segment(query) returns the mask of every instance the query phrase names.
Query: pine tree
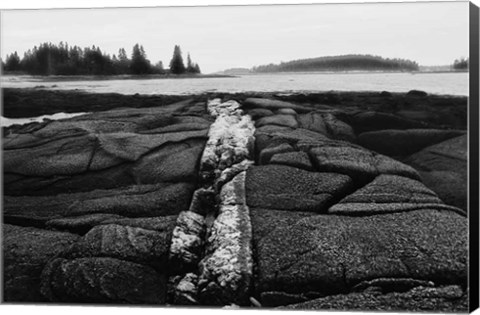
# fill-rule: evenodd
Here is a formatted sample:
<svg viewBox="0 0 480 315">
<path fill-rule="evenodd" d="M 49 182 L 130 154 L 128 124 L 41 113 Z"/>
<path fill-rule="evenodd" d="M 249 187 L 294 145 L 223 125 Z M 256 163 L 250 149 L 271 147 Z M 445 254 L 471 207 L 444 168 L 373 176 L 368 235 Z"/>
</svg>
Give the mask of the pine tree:
<svg viewBox="0 0 480 315">
<path fill-rule="evenodd" d="M 174 74 L 181 74 L 185 73 L 185 67 L 183 62 L 183 58 L 182 58 L 180 46 L 176 45 L 175 46 L 173 56 L 170 63 L 170 72 Z"/>
<path fill-rule="evenodd" d="M 133 74 L 145 74 L 150 73 L 151 66 L 149 61 L 147 60 L 145 52 L 142 45 L 136 44 L 133 48 L 131 60 L 130 69 Z"/>
<path fill-rule="evenodd" d="M 16 71 L 20 70 L 20 59 L 16 51 L 13 54 L 7 55 L 5 65 L 5 70 L 8 71 Z"/>
</svg>

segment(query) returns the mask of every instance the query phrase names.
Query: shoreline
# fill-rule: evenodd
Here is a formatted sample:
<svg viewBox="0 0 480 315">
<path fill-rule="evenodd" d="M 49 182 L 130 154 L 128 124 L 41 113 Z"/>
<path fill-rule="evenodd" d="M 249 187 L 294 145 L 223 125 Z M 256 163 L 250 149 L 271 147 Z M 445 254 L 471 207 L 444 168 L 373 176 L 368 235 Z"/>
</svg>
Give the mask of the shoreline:
<svg viewBox="0 0 480 315">
<path fill-rule="evenodd" d="M 356 111 L 372 111 L 404 115 L 410 119 L 425 121 L 430 124 L 452 126 L 452 128 L 466 128 L 468 116 L 468 97 L 464 96 L 428 94 L 421 91 L 411 91 L 407 93 L 379 92 L 330 91 L 305 93 L 263 92 L 230 93 L 210 92 L 200 94 L 178 95 L 126 95 L 114 93 L 94 93 L 72 90 L 43 90 L 31 88 L 2 88 L 4 101 L 3 110 L 3 116 L 7 118 L 27 118 L 60 113 L 98 112 L 118 108 L 147 108 L 163 106 L 190 99 L 196 102 L 201 102 L 218 97 L 227 98 L 242 101 L 250 97 L 272 98 L 299 104 L 318 104 Z"/>
</svg>

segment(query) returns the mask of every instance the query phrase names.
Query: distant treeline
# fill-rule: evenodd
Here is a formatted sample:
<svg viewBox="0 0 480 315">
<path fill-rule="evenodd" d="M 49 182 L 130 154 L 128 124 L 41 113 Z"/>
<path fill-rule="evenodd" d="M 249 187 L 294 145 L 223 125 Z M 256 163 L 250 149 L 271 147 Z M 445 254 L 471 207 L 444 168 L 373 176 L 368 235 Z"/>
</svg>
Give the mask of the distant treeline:
<svg viewBox="0 0 480 315">
<path fill-rule="evenodd" d="M 458 70 L 463 70 L 468 69 L 469 65 L 469 59 L 467 58 L 459 58 L 461 59 L 456 59 L 453 64 L 453 69 Z"/>
<path fill-rule="evenodd" d="M 168 73 L 179 74 L 188 73 L 195 74 L 201 72 L 198 64 L 192 62 L 189 53 L 187 59 L 187 65 L 184 64 L 180 47 L 175 45 L 173 56 L 168 70 L 164 69 L 163 63 L 160 61 L 154 65 L 148 60 L 143 46 L 138 44 L 134 45 L 132 52 L 129 58 L 124 48 L 120 48 L 117 55 L 110 55 L 102 52 L 100 48 L 95 46 L 83 48 L 76 46 L 70 46 L 66 43 L 61 42 L 57 45 L 50 43 L 43 43 L 26 52 L 22 58 L 18 57 L 17 51 L 7 56 L 5 62 L 1 61 L 2 70 L 10 72 L 15 72 L 36 75 L 112 75 L 131 74 L 135 75 L 150 74 L 163 74 Z"/>
<path fill-rule="evenodd" d="M 392 59 L 369 55 L 345 55 L 341 56 L 333 56 L 294 60 L 277 64 L 263 65 L 251 68 L 253 72 L 292 72 L 315 71 L 337 71 L 360 70 L 374 70 L 409 71 L 418 71 L 419 65 L 414 61 L 403 59 Z"/>
</svg>

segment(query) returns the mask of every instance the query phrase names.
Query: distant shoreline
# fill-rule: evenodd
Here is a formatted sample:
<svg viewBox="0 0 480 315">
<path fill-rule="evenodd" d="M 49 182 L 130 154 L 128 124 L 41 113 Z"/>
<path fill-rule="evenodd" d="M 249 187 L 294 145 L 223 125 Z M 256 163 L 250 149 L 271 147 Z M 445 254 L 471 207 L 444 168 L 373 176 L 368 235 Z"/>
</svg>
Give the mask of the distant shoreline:
<svg viewBox="0 0 480 315">
<path fill-rule="evenodd" d="M 186 74 L 178 75 L 168 74 L 164 75 L 160 74 L 138 75 L 59 75 L 45 76 L 37 75 L 19 74 L 7 73 L 2 75 L 2 77 L 22 77 L 31 78 L 31 81 L 46 82 L 80 81 L 96 81 L 119 80 L 141 80 L 164 79 L 194 79 L 217 78 L 231 78 L 236 77 L 232 75 L 210 74 Z"/>
</svg>

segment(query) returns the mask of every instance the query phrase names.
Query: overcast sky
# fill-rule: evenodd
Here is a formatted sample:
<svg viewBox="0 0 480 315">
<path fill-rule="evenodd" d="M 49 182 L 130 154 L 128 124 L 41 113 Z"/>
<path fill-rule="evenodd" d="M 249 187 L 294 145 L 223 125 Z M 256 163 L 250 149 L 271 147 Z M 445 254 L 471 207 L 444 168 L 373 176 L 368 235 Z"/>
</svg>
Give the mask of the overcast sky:
<svg viewBox="0 0 480 315">
<path fill-rule="evenodd" d="M 468 2 L 439 2 L 435 3 L 334 4 L 262 6 L 157 8 L 120 9 L 74 9 L 1 11 L 1 57 L 16 50 L 22 57 L 25 51 L 43 42 L 57 43 L 62 41 L 83 47 L 95 45 L 110 54 L 117 53 L 122 46 L 129 54 L 134 44 L 139 43 L 143 45 L 149 59 L 154 63 L 160 60 L 167 66 L 172 56 L 174 44 L 180 45 L 184 54 L 190 52 L 193 61 L 198 63 L 205 74 L 234 67 L 251 67 L 257 65 L 313 57 L 356 53 L 379 55 L 384 57 L 413 59 L 422 65 L 451 64 L 456 58 L 468 56 Z"/>
</svg>

